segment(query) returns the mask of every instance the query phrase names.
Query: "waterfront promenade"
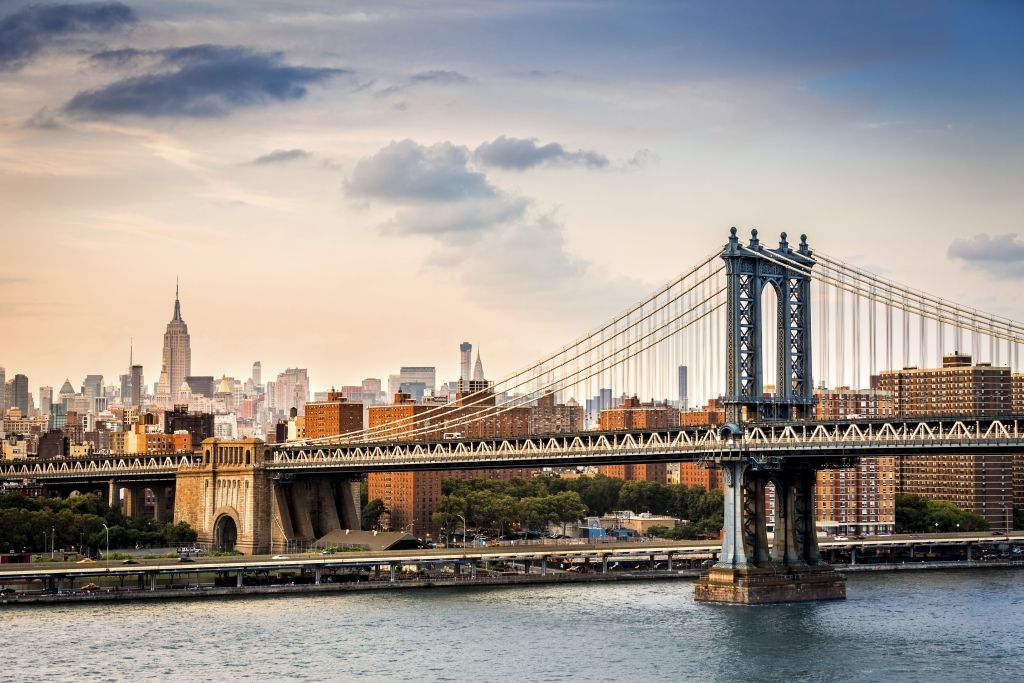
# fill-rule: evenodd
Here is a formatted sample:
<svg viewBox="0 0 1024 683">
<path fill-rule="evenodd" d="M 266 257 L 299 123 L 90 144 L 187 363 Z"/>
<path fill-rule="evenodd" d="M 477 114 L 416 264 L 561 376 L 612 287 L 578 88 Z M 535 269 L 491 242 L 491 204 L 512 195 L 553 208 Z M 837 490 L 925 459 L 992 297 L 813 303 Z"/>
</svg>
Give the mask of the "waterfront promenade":
<svg viewBox="0 0 1024 683">
<path fill-rule="evenodd" d="M 613 544 L 563 544 L 373 552 L 367 551 L 268 557 L 214 557 L 178 562 L 161 559 L 88 564 L 68 563 L 38 563 L 0 566 L 0 604 L 48 604 L 76 602 L 168 599 L 421 588 L 653 580 L 695 579 L 716 559 L 720 546 L 707 540 Z M 897 536 L 822 542 L 822 550 L 837 567 L 846 572 L 948 568 L 1024 567 L 1024 531 L 1005 536 L 971 533 Z"/>
</svg>

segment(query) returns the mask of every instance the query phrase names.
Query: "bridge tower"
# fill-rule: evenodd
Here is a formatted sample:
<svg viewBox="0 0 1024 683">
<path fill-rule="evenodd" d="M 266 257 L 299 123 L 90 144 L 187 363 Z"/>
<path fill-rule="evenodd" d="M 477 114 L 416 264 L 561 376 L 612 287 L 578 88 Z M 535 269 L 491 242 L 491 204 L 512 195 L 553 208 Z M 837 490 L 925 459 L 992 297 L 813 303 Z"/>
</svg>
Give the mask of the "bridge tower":
<svg viewBox="0 0 1024 683">
<path fill-rule="evenodd" d="M 727 288 L 727 394 L 724 399 L 727 423 L 720 430 L 727 446 L 715 460 L 723 473 L 725 504 L 723 545 L 719 562 L 700 578 L 695 587 L 695 600 L 749 604 L 845 598 L 845 579 L 821 558 L 817 545 L 815 491 L 817 469 L 828 464 L 818 460 L 787 458 L 751 451 L 743 442 L 744 429 L 762 422 L 813 419 L 815 402 L 811 366 L 811 307 L 810 270 L 816 264 L 804 234 L 795 252 L 783 232 L 777 250 L 762 246 L 754 229 L 748 245 L 741 245 L 733 227 L 722 257 L 726 264 Z M 762 292 L 770 285 L 777 293 L 775 396 L 764 396 Z M 767 537 L 766 489 L 770 483 L 775 491 L 774 537 L 770 545 Z"/>
<path fill-rule="evenodd" d="M 759 242 L 757 230 L 753 230 L 748 245 L 742 245 L 736 235 L 736 228 L 731 228 L 728 244 L 720 257 L 726 262 L 727 295 L 727 393 L 724 399 L 727 421 L 737 424 L 749 421 L 803 419 L 812 416 L 815 402 L 811 369 L 811 315 L 810 270 L 815 263 L 804 234 L 797 250 L 791 248 L 783 232 L 777 249 L 769 249 Z M 777 362 L 775 369 L 763 368 L 763 323 L 762 294 L 767 286 L 775 290 L 777 302 L 775 340 Z M 765 378 L 774 378 L 775 396 L 764 396 Z M 799 270 L 790 263 L 806 267 Z"/>
</svg>

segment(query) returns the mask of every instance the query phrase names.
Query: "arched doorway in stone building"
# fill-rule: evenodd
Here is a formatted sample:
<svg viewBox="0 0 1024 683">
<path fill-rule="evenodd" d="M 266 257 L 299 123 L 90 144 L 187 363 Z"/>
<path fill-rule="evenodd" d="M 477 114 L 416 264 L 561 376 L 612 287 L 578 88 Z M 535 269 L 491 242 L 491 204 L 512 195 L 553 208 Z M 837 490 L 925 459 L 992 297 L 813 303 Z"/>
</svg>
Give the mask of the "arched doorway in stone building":
<svg viewBox="0 0 1024 683">
<path fill-rule="evenodd" d="M 229 551 L 234 550 L 237 542 L 237 525 L 231 516 L 224 514 L 217 521 L 214 528 L 214 545 L 216 550 L 223 551 Z"/>
</svg>

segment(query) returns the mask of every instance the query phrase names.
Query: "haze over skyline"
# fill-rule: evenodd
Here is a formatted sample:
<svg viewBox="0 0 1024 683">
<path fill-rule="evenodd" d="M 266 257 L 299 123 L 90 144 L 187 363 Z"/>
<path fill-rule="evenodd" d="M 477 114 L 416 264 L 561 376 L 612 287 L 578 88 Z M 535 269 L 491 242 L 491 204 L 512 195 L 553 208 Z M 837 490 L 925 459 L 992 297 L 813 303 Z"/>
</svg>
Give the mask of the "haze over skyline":
<svg viewBox="0 0 1024 683">
<path fill-rule="evenodd" d="M 0 313 L 0 366 L 28 375 L 33 389 L 101 372 L 109 383 L 126 370 L 130 337 L 151 389 L 159 374 L 162 333 L 173 312 L 175 278 L 180 276 L 182 315 L 192 335 L 193 372 L 244 377 L 258 358 L 268 377 L 287 367 L 307 367 L 315 390 L 396 372 L 400 365 L 437 365 L 439 380 L 458 377 L 458 343 L 468 338 L 484 352 L 489 376 L 498 377 L 579 336 L 724 244 L 730 226 L 758 227 L 765 242 L 806 232 L 813 247 L 929 292 L 1021 320 L 1022 209 L 1024 6 L 1010 3 L 781 3 L 352 3 L 123 3 L 35 4 L 0 0 Z"/>
</svg>

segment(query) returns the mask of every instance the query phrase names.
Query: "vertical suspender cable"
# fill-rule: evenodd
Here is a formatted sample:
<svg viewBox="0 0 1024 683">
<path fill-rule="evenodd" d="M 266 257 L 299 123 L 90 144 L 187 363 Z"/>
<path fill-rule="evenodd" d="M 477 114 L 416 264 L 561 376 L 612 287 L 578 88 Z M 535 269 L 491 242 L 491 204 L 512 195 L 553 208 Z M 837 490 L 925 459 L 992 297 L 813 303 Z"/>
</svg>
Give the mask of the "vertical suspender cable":
<svg viewBox="0 0 1024 683">
<path fill-rule="evenodd" d="M 853 373 L 852 388 L 857 389 L 861 387 L 861 356 L 860 341 L 862 332 L 861 328 L 860 319 L 861 298 L 859 294 L 855 294 L 852 298 L 853 309 L 852 313 L 853 351 Z"/>
</svg>

